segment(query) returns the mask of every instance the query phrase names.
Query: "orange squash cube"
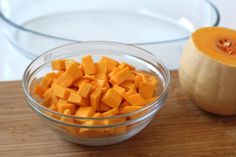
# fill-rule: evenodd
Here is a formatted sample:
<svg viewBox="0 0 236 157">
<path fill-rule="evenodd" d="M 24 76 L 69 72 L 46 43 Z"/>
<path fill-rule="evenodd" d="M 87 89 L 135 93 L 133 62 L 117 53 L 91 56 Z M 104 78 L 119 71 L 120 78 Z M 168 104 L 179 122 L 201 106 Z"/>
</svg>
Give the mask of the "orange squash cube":
<svg viewBox="0 0 236 157">
<path fill-rule="evenodd" d="M 132 112 L 140 109 L 144 107 L 142 106 L 124 106 L 119 108 L 119 112 L 120 114 L 124 114 Z"/>
<path fill-rule="evenodd" d="M 86 98 L 88 98 L 90 95 L 93 89 L 93 86 L 89 83 L 82 83 L 78 91 L 78 94 L 83 97 Z"/>
<path fill-rule="evenodd" d="M 73 123 L 73 119 L 66 117 L 61 117 L 61 119 L 60 120 L 67 123 Z M 67 109 L 62 113 L 69 116 L 70 115 L 72 115 L 71 111 L 68 109 Z"/>
<path fill-rule="evenodd" d="M 67 69 L 66 70 L 65 75 L 66 75 L 74 81 L 78 80 L 79 78 L 83 76 L 83 74 L 81 70 L 79 68 L 78 64 L 74 63 L 70 63 L 72 64 L 69 64 Z"/>
<path fill-rule="evenodd" d="M 80 108 L 76 111 L 75 116 L 82 117 L 92 117 L 92 116 L 95 112 L 93 108 L 90 106 L 80 106 L 82 107 L 78 107 Z"/>
<path fill-rule="evenodd" d="M 102 91 L 99 89 L 97 88 L 96 87 L 90 96 L 90 101 L 91 105 L 96 112 L 99 108 L 100 101 L 101 99 Z"/>
<path fill-rule="evenodd" d="M 126 90 L 122 87 L 120 86 L 115 84 L 113 87 L 114 90 L 121 96 L 123 96 Z"/>
<path fill-rule="evenodd" d="M 136 87 L 133 81 L 125 81 L 119 85 L 127 90 L 133 89 L 136 90 Z"/>
<path fill-rule="evenodd" d="M 65 69 L 68 70 L 68 69 L 71 64 L 75 64 L 79 66 L 79 64 L 75 61 L 71 59 L 67 59 L 66 61 L 65 59 Z"/>
<path fill-rule="evenodd" d="M 131 106 L 127 101 L 123 101 L 120 105 L 119 108 L 122 107 L 127 106 Z"/>
<path fill-rule="evenodd" d="M 145 100 L 147 106 L 148 103 L 149 104 L 153 103 L 155 101 L 160 97 L 158 96 L 154 97 L 153 97 Z"/>
<path fill-rule="evenodd" d="M 135 81 L 134 81 L 136 89 L 139 89 L 140 85 L 140 84 L 143 80 L 141 76 L 140 75 L 136 75 L 135 77 Z"/>
<path fill-rule="evenodd" d="M 47 74 L 40 82 L 40 84 L 39 84 L 42 88 L 47 89 L 51 86 L 52 83 L 54 78 L 49 74 Z"/>
<path fill-rule="evenodd" d="M 89 101 L 79 95 L 79 94 L 71 92 L 69 95 L 68 99 L 67 100 L 68 102 L 73 103 L 80 106 L 85 106 L 89 105 Z"/>
<path fill-rule="evenodd" d="M 127 67 L 123 69 L 117 73 L 113 76 L 112 76 L 110 81 L 116 84 L 120 84 L 125 81 L 127 80 L 132 81 L 134 80 L 134 76 L 131 71 L 130 71 L 128 67 Z"/>
<path fill-rule="evenodd" d="M 82 64 L 84 71 L 85 75 L 89 75 L 97 73 L 96 72 L 96 68 L 92 58 L 91 55 L 86 55 L 88 56 L 84 56 L 82 59 Z"/>
<path fill-rule="evenodd" d="M 44 92 L 45 94 L 45 89 L 41 87 L 41 86 L 37 84 L 37 85 L 34 86 L 34 94 L 38 95 L 40 98 L 43 98 Z"/>
<path fill-rule="evenodd" d="M 68 77 L 67 73 L 64 72 L 64 73 L 60 75 L 58 79 L 55 80 L 55 84 L 57 84 L 64 87 L 68 87 L 72 84 L 74 80 L 69 76 Z"/>
<path fill-rule="evenodd" d="M 56 84 L 54 84 L 52 88 L 53 88 L 53 95 L 59 97 L 60 98 L 67 99 L 69 95 L 70 92 L 68 90 L 67 91 L 65 87 L 60 86 Z"/>
<path fill-rule="evenodd" d="M 55 60 L 51 62 L 52 69 L 55 70 L 65 70 L 65 60 Z"/>
<path fill-rule="evenodd" d="M 114 108 L 112 109 L 107 111 L 103 113 L 102 114 L 103 117 L 108 117 L 113 116 L 119 113 L 119 112 L 118 108 Z"/>
<path fill-rule="evenodd" d="M 135 68 L 131 65 L 125 62 L 123 62 L 119 64 L 118 68 L 123 69 L 127 67 L 131 70 L 135 70 Z"/>
<path fill-rule="evenodd" d="M 106 63 L 102 62 L 97 62 L 99 63 L 95 63 L 96 71 L 96 75 L 106 75 L 107 71 L 107 68 Z"/>
<path fill-rule="evenodd" d="M 86 79 L 82 78 L 80 79 L 76 82 L 75 82 L 74 86 L 76 86 L 80 88 L 81 87 L 83 83 L 90 83 L 92 81 L 90 79 Z"/>
<path fill-rule="evenodd" d="M 125 94 L 127 95 L 125 96 L 130 96 L 138 93 L 137 92 L 135 89 L 132 89 L 128 90 Z"/>
<path fill-rule="evenodd" d="M 108 57 L 103 56 L 100 61 L 100 62 L 105 63 L 106 63 L 107 71 L 107 73 L 110 73 L 118 64 L 118 62 L 117 61 L 112 59 Z"/>
<path fill-rule="evenodd" d="M 53 95 L 53 88 L 52 87 L 48 89 L 44 92 L 43 97 L 45 100 L 50 100 Z"/>
<path fill-rule="evenodd" d="M 151 83 L 144 81 L 145 82 L 141 82 L 139 88 L 139 92 L 144 99 L 148 99 L 153 97 L 156 87 Z"/>
<path fill-rule="evenodd" d="M 145 105 L 145 101 L 142 96 L 138 93 L 136 94 L 134 94 L 127 97 L 126 99 L 131 105 L 136 106 L 141 106 Z"/>
<path fill-rule="evenodd" d="M 112 109 L 111 107 L 103 103 L 101 103 L 99 109 L 100 112 L 105 112 Z"/>
<path fill-rule="evenodd" d="M 68 103 L 68 102 L 62 99 L 59 99 L 58 103 L 57 104 L 58 112 L 60 113 L 64 113 L 65 110 L 68 109 L 70 110 L 71 114 L 74 114 L 75 110 L 75 104 Z"/>
<path fill-rule="evenodd" d="M 102 98 L 102 102 L 109 106 L 113 108 L 115 108 L 119 107 L 120 104 L 122 100 L 122 98 L 115 90 L 111 88 L 112 89 L 108 89 Z"/>
</svg>

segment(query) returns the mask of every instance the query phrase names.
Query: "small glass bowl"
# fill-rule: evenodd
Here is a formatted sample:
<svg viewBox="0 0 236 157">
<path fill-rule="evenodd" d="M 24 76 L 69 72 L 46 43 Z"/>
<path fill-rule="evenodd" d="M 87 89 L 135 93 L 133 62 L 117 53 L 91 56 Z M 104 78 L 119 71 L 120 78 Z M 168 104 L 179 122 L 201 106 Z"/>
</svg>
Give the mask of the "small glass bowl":
<svg viewBox="0 0 236 157">
<path fill-rule="evenodd" d="M 150 121 L 154 118 L 157 112 L 164 104 L 168 96 L 170 77 L 168 69 L 152 54 L 142 49 L 130 45 L 112 42 L 80 42 L 82 43 L 71 44 L 59 47 L 49 51 L 35 59 L 27 68 L 24 74 L 22 84 L 26 99 L 29 105 L 45 123 L 49 126 L 61 137 L 72 142 L 85 145 L 98 146 L 112 144 L 123 141 L 135 135 L 148 125 Z M 67 116 L 51 110 L 41 105 L 37 99 L 32 94 L 32 90 L 34 86 L 45 73 L 52 71 L 50 66 L 51 60 L 62 59 L 72 59 L 80 61 L 81 57 L 88 54 L 92 55 L 94 61 L 98 61 L 103 56 L 107 56 L 115 59 L 119 61 L 124 61 L 134 66 L 139 70 L 144 70 L 152 73 L 158 77 L 159 81 L 158 85 L 159 97 L 155 102 L 145 106 L 141 109 L 127 114 L 123 114 L 110 117 L 96 118 L 87 118 L 72 116 Z M 107 125 L 101 124 L 102 121 L 112 122 Z M 68 123 L 60 120 L 63 117 Z M 94 125 L 89 125 L 91 121 Z M 73 123 L 68 122 L 73 120 Z"/>
</svg>

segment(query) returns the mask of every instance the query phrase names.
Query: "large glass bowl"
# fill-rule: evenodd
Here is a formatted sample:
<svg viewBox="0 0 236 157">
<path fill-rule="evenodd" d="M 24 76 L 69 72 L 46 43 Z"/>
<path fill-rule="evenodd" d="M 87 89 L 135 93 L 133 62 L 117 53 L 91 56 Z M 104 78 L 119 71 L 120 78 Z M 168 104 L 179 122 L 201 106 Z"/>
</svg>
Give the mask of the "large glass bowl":
<svg viewBox="0 0 236 157">
<path fill-rule="evenodd" d="M 135 135 L 148 125 L 155 116 L 159 110 L 164 104 L 168 96 L 170 77 L 169 71 L 167 69 L 155 56 L 142 49 L 132 46 L 118 43 L 108 42 L 82 42 L 80 43 L 68 45 L 51 50 L 37 58 L 29 65 L 24 74 L 23 79 L 23 88 L 26 99 L 29 105 L 42 120 L 53 129 L 56 134 L 63 138 L 76 143 L 96 146 L 112 144 L 125 140 Z M 123 114 L 111 117 L 97 118 L 85 118 L 73 116 L 67 116 L 51 110 L 40 105 L 39 101 L 32 93 L 32 89 L 36 82 L 46 73 L 51 71 L 51 67 L 50 64 L 52 60 L 59 59 L 72 59 L 80 61 L 82 56 L 86 55 L 90 53 L 96 62 L 104 55 L 115 59 L 119 61 L 124 61 L 134 66 L 139 70 L 144 70 L 153 73 L 159 79 L 158 84 L 158 94 L 160 97 L 154 102 L 145 106 L 141 109 L 127 114 Z M 107 125 L 87 125 L 86 121 L 91 121 L 92 119 L 96 123 L 108 120 L 114 123 Z M 74 123 L 67 123 L 60 120 L 63 116 L 63 118 L 71 119 Z M 127 121 L 119 121 L 119 119 L 124 119 Z M 112 131 L 116 130 L 116 132 Z"/>
<path fill-rule="evenodd" d="M 170 69 L 177 68 L 179 58 L 183 44 L 192 32 L 197 29 L 204 26 L 216 26 L 219 21 L 219 14 L 214 5 L 207 0 L 0 0 L 0 17 L 4 24 L 4 34 L 15 47 L 23 54 L 31 58 L 34 58 L 46 51 L 55 47 L 72 42 L 101 40 L 102 41 L 113 41 L 127 43 L 142 47 L 157 55 Z"/>
</svg>

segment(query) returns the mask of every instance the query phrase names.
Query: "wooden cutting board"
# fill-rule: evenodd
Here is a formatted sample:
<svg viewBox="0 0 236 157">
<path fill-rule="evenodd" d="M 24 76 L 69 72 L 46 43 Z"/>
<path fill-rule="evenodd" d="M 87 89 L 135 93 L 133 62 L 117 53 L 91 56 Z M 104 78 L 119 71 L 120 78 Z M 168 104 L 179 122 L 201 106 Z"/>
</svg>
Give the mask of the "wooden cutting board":
<svg viewBox="0 0 236 157">
<path fill-rule="evenodd" d="M 161 156 L 168 157 L 201 156 L 213 156 L 211 157 L 222 156 L 227 157 L 232 156 L 236 156 L 236 117 L 229 117 L 227 118 L 215 116 L 204 112 L 200 110 L 192 104 L 190 102 L 179 87 L 177 71 L 173 71 L 170 91 L 170 95 L 167 102 L 152 123 L 140 133 L 134 137 L 128 140 L 115 145 L 99 147 L 93 147 L 77 145 L 63 140 L 53 133 L 35 114 L 27 105 L 22 92 L 20 81 L 0 83 L 0 157 L 26 157 L 30 156 L 39 157 L 56 157 L 60 156 L 81 157 L 85 156 L 94 157 L 106 157 L 110 156 L 115 157 L 136 156 L 141 157 L 143 156 L 148 157 Z"/>
</svg>

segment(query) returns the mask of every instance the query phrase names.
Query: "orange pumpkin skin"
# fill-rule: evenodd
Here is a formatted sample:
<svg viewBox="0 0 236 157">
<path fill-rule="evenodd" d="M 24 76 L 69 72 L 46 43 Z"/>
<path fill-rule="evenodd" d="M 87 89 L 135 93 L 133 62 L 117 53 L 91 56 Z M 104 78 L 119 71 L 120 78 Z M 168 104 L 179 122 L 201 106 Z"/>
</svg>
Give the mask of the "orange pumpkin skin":
<svg viewBox="0 0 236 157">
<path fill-rule="evenodd" d="M 230 51 L 230 53 L 223 51 L 226 50 L 218 46 L 218 41 L 225 40 L 230 40 L 232 49 L 233 49 L 236 42 L 236 31 L 224 28 L 218 27 L 209 27 L 200 29 L 193 33 L 191 38 L 188 41 L 185 47 L 181 58 L 179 72 L 180 84 L 182 88 L 186 93 L 189 97 L 190 100 L 200 108 L 208 112 L 219 115 L 227 116 L 236 115 L 236 55 Z M 227 46 L 230 44 L 226 43 L 225 45 Z"/>
</svg>

